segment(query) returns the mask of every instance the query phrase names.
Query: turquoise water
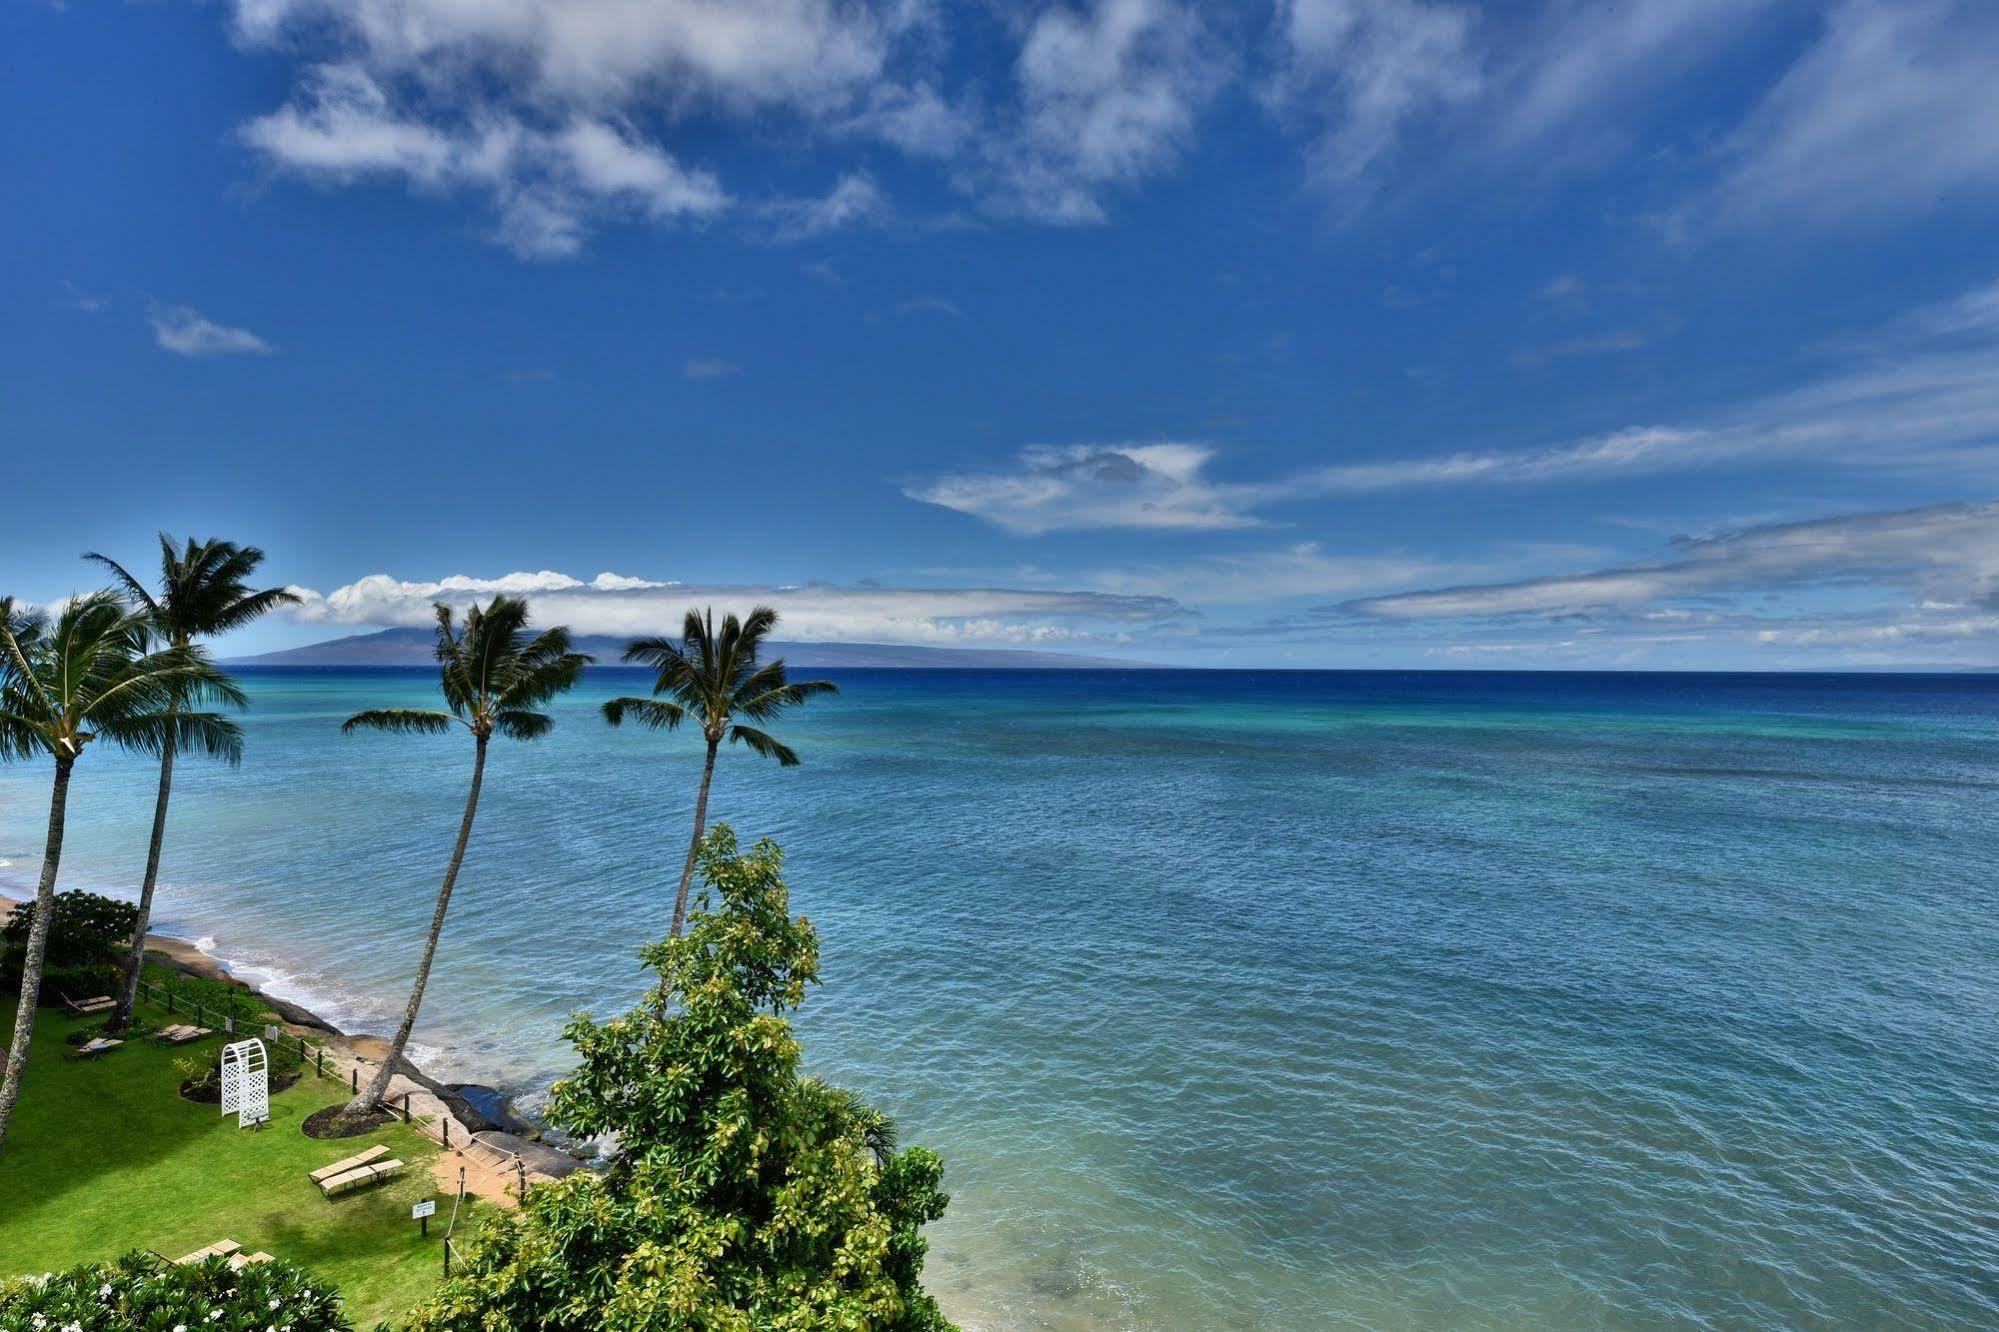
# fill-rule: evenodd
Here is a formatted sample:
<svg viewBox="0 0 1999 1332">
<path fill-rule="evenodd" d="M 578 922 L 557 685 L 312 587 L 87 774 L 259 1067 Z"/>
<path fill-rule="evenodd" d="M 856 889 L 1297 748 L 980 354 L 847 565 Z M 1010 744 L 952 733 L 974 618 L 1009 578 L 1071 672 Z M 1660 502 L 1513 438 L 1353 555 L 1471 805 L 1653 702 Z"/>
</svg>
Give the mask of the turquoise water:
<svg viewBox="0 0 1999 1332">
<path fill-rule="evenodd" d="M 866 1091 L 946 1157 L 951 1214 L 934 1228 L 930 1284 L 967 1325 L 996 1328 L 1991 1327 L 1999 1319 L 1999 683 L 1983 678 L 844 672 L 844 692 L 787 727 L 807 765 L 785 772 L 736 750 L 719 765 L 715 812 L 787 847 L 794 901 L 824 932 L 826 983 L 800 1017 L 813 1068 Z M 461 804 L 469 744 L 337 734 L 348 710 L 426 700 L 422 673 L 261 671 L 241 770 L 183 764 L 163 892 L 163 922 L 354 1028 L 385 1028 L 405 986 Z M 637 681 L 604 673 L 564 706 L 553 738 L 501 748 L 419 1038 L 441 1070 L 532 1092 L 565 1065 L 557 1028 L 571 1009 L 623 1007 L 641 984 L 632 952 L 666 922 L 699 761 L 694 741 L 604 729 L 593 703 Z M 66 883 L 128 885 L 142 863 L 151 776 L 143 764 L 93 753 L 78 771 Z M 45 817 L 45 771 L 0 770 L 0 883 L 31 878 Z"/>
</svg>

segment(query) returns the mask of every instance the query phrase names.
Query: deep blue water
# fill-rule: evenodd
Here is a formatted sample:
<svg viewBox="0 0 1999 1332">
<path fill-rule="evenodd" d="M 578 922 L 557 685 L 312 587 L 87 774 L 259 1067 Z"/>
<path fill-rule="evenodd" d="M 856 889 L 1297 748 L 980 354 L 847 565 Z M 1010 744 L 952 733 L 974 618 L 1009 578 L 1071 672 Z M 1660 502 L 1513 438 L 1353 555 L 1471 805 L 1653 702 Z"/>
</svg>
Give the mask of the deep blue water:
<svg viewBox="0 0 1999 1332">
<path fill-rule="evenodd" d="M 783 727 L 807 761 L 794 771 L 726 751 L 714 813 L 786 847 L 794 901 L 823 931 L 826 982 L 799 1017 L 812 1067 L 871 1094 L 946 1158 L 951 1214 L 933 1230 L 930 1284 L 968 1325 L 991 1327 L 1992 1327 L 1999 1317 L 1999 681 L 1985 677 L 848 671 L 841 693 Z M 422 671 L 246 671 L 256 702 L 240 771 L 183 764 L 166 870 L 164 921 L 357 1028 L 383 1027 L 403 993 L 462 799 L 469 743 L 338 735 L 346 712 L 428 698 Z M 442 1070 L 532 1091 L 564 1067 L 563 1015 L 626 1005 L 640 986 L 633 950 L 665 926 L 699 766 L 696 741 L 603 728 L 594 705 L 639 677 L 603 671 L 564 705 L 547 742 L 501 747 L 419 1039 Z M 144 764 L 93 753 L 78 770 L 66 883 L 129 885 L 142 861 L 151 777 Z M 45 815 L 46 772 L 0 770 L 0 882 L 31 877 Z"/>
</svg>

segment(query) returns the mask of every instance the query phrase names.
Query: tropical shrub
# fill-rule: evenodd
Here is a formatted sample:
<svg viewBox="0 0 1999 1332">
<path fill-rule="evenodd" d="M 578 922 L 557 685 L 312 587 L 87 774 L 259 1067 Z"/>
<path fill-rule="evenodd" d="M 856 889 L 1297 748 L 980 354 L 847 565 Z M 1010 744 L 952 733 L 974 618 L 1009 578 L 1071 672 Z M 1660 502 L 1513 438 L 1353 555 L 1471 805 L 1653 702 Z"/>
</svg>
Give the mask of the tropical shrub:
<svg viewBox="0 0 1999 1332">
<path fill-rule="evenodd" d="M 210 1017 L 218 1019 L 225 1015 L 235 1018 L 238 1024 L 255 1026 L 282 1021 L 278 1015 L 270 1011 L 264 999 L 243 983 L 224 981 L 195 975 L 162 965 L 148 964 L 144 969 L 142 978 L 149 984 L 160 987 L 172 996 L 176 1015 L 190 1015 L 198 1004 Z"/>
<path fill-rule="evenodd" d="M 64 995 L 79 999 L 113 994 L 118 974 L 114 964 L 107 962 L 44 969 L 38 991 L 38 1002 L 42 1007 L 59 1006 Z M 22 955 L 17 951 L 9 955 L 9 965 L 4 968 L 4 983 L 11 986 L 19 983 Z"/>
<path fill-rule="evenodd" d="M 684 1329 L 706 1332 L 804 1332 L 822 1329 L 935 1332 L 951 1328 L 918 1280 L 926 1246 L 920 1227 L 945 1211 L 940 1159 L 920 1146 L 897 1150 L 890 1120 L 856 1096 L 799 1073 L 801 1051 L 787 1018 L 818 974 L 818 937 L 806 919 L 790 917 L 779 848 L 766 840 L 742 855 L 728 826 L 720 824 L 702 843 L 699 868 L 706 882 L 684 936 L 648 946 L 640 955 L 660 979 L 637 1008 L 606 1023 L 579 1016 L 565 1032 L 580 1054 L 580 1067 L 551 1090 L 551 1118 L 580 1136 L 615 1135 L 618 1148 L 605 1170 L 534 1185 L 524 1206 L 496 1217 L 466 1246 L 454 1277 L 410 1319 L 421 1332 L 625 1332 Z"/>
<path fill-rule="evenodd" d="M 132 903 L 80 890 L 69 890 L 55 894 L 45 964 L 50 968 L 104 965 L 128 939 L 137 921 L 137 907 Z M 16 907 L 0 931 L 0 941 L 11 955 L 24 950 L 36 911 L 36 904 L 30 900 Z M 18 960 L 12 968 L 18 974 Z"/>
<path fill-rule="evenodd" d="M 350 1328 L 334 1288 L 289 1263 L 274 1261 L 231 1270 L 222 1258 L 177 1267 L 139 1249 L 111 1263 L 85 1264 L 56 1274 L 0 1280 L 0 1332 L 57 1332 L 167 1332 L 179 1328 L 221 1332 L 347 1332 Z"/>
</svg>

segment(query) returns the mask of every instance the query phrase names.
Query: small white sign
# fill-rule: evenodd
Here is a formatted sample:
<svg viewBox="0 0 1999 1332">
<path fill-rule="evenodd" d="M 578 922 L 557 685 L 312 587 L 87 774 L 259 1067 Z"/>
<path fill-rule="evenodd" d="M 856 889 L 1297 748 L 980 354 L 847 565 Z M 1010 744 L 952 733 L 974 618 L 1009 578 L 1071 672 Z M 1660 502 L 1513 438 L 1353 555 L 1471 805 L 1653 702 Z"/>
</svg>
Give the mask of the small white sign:
<svg viewBox="0 0 1999 1332">
<path fill-rule="evenodd" d="M 435 1215 L 437 1202 L 433 1199 L 418 1203 L 412 1206 L 411 1219 L 420 1219 Z"/>
</svg>

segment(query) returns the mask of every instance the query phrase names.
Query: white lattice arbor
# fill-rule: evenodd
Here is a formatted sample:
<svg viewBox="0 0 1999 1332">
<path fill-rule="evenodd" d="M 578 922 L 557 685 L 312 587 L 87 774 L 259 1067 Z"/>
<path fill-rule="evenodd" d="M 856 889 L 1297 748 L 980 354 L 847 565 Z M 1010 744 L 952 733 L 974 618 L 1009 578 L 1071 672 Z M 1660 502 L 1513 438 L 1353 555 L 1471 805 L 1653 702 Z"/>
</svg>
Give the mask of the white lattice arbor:
<svg viewBox="0 0 1999 1332">
<path fill-rule="evenodd" d="M 249 1127 L 269 1120 L 268 1068 L 266 1051 L 262 1041 L 254 1038 L 224 1046 L 221 1055 L 222 1114 L 237 1113 L 239 1127 Z"/>
</svg>

